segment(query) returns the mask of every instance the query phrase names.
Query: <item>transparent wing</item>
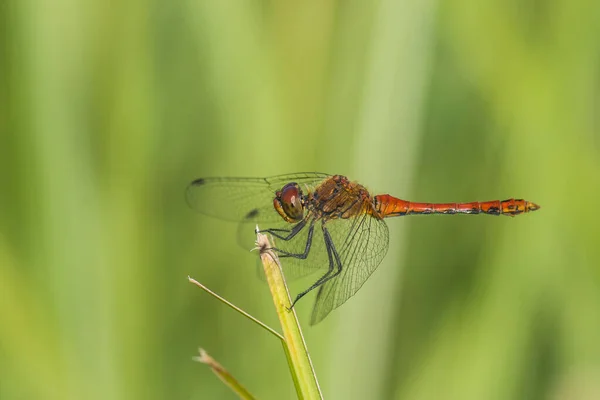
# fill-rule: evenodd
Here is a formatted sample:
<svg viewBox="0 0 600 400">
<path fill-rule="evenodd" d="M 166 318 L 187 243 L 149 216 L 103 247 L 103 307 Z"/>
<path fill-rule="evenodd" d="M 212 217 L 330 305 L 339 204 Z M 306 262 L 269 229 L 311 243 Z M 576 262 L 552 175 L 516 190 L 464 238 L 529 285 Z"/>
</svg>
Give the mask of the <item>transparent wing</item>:
<svg viewBox="0 0 600 400">
<path fill-rule="evenodd" d="M 321 230 L 319 221 L 314 219 L 312 216 L 308 216 L 305 225 L 294 238 L 287 241 L 269 234 L 271 245 L 279 250 L 278 255 L 280 258 L 286 281 L 291 282 L 308 276 L 322 269 L 321 276 L 328 268 L 328 263 L 322 230 Z M 276 222 L 262 225 L 258 225 L 263 232 L 266 229 L 281 229 L 280 234 L 284 235 L 296 226 L 295 225 L 283 222 Z M 301 254 L 306 252 L 311 224 L 313 232 L 310 246 L 304 259 L 289 256 L 283 253 Z M 258 267 L 258 274 L 261 279 L 265 280 L 262 264 Z"/>
<path fill-rule="evenodd" d="M 319 289 L 311 318 L 311 326 L 321 321 L 333 310 L 341 305 L 357 292 L 382 261 L 388 249 L 389 243 L 388 227 L 384 221 L 375 218 L 367 213 L 359 214 L 356 219 L 344 220 L 335 220 L 325 225 L 331 234 L 334 246 L 340 257 L 342 265 L 342 270 L 340 274 L 323 285 Z"/>
<path fill-rule="evenodd" d="M 309 172 L 307 173 L 299 173 L 287 174 L 264 178 L 204 178 L 196 179 L 188 185 L 186 192 L 186 200 L 191 208 L 203 214 L 226 220 L 233 221 L 276 222 L 282 219 L 273 207 L 273 200 L 276 192 L 289 182 L 298 182 L 304 191 L 313 187 L 330 175 L 322 173 Z"/>
</svg>

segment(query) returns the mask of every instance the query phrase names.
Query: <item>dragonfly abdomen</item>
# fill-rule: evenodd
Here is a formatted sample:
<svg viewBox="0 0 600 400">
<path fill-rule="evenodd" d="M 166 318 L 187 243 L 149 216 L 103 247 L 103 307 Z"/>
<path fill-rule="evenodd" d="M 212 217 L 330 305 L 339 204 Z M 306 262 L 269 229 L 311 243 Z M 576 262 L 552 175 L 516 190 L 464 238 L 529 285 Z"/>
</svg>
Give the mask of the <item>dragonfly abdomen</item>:
<svg viewBox="0 0 600 400">
<path fill-rule="evenodd" d="M 375 208 L 379 213 L 382 218 L 388 217 L 418 214 L 478 214 L 501 215 L 513 216 L 539 209 L 537 204 L 521 199 L 509 199 L 501 201 L 499 200 L 480 202 L 460 203 L 428 203 L 412 202 L 395 198 L 389 195 L 379 195 L 374 198 Z"/>
</svg>

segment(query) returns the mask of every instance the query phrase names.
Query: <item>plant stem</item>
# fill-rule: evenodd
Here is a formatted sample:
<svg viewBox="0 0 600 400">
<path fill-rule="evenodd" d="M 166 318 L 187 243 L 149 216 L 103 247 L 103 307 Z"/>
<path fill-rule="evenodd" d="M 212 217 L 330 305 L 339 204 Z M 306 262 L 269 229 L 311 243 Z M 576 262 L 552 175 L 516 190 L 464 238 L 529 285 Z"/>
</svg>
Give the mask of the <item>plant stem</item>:
<svg viewBox="0 0 600 400">
<path fill-rule="evenodd" d="M 249 400 L 253 400 L 256 398 L 238 381 L 220 364 L 206 353 L 205 349 L 199 348 L 199 356 L 194 358 L 194 360 L 209 366 L 215 374 L 220 379 L 237 394 L 240 399 Z"/>
<path fill-rule="evenodd" d="M 244 316 L 257 324 L 281 340 L 285 340 L 283 336 L 279 333 L 264 323 L 248 313 L 227 300 L 214 292 L 208 288 L 204 285 L 192 278 L 188 276 L 188 280 L 192 283 L 196 285 L 208 293 Z"/>
<path fill-rule="evenodd" d="M 283 345 L 286 350 L 286 354 L 298 396 L 303 399 L 322 399 L 322 395 L 298 320 L 294 309 L 290 309 L 291 305 L 291 298 L 282 272 L 281 265 L 277 256 L 271 249 L 271 245 L 266 235 L 257 232 L 257 245 L 261 253 L 261 258 L 267 280 L 281 325 L 284 338 Z"/>
</svg>

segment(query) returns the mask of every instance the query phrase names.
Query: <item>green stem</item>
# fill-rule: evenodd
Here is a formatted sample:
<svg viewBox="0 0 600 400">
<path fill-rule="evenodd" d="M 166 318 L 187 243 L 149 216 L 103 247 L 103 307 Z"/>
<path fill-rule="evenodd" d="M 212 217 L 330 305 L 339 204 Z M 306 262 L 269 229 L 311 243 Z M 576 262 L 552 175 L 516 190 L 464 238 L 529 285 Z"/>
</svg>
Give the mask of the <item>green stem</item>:
<svg viewBox="0 0 600 400">
<path fill-rule="evenodd" d="M 268 250 L 272 247 L 266 235 L 257 233 L 257 245 L 261 252 L 261 258 L 267 280 L 281 325 L 284 339 L 283 343 L 298 396 L 303 399 L 322 399 L 322 395 L 298 320 L 294 309 L 290 309 L 291 305 L 291 298 L 282 272 L 281 265 L 277 256 L 273 251 Z"/>
</svg>

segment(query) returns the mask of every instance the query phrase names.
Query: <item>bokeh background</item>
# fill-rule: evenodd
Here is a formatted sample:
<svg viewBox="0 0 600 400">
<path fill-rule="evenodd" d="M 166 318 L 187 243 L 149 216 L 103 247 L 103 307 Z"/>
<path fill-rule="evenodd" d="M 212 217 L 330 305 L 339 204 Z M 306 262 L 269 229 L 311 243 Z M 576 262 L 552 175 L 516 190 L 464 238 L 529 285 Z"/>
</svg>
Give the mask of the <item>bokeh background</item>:
<svg viewBox="0 0 600 400">
<path fill-rule="evenodd" d="M 255 275 L 255 258 L 235 244 L 236 225 L 195 214 L 184 201 L 185 186 L 194 178 L 209 176 L 267 176 L 303 170 L 344 174 L 375 191 L 417 201 L 469 201 L 522 197 L 542 205 L 538 212 L 513 218 L 456 216 L 407 217 L 390 220 L 390 251 L 380 267 L 358 294 L 316 327 L 307 327 L 314 296 L 301 301 L 297 308 L 323 393 L 330 399 L 600 399 L 600 100 L 600 4 L 596 1 L 433 1 L 147 1 L 3 0 L 0 4 L 0 399 L 234 399 L 234 395 L 204 366 L 191 360 L 201 345 L 262 400 L 296 397 L 280 344 L 273 337 L 186 281 L 188 274 L 274 327 L 277 323 L 268 289 Z M 291 284 L 294 293 L 304 286 Z"/>
</svg>

